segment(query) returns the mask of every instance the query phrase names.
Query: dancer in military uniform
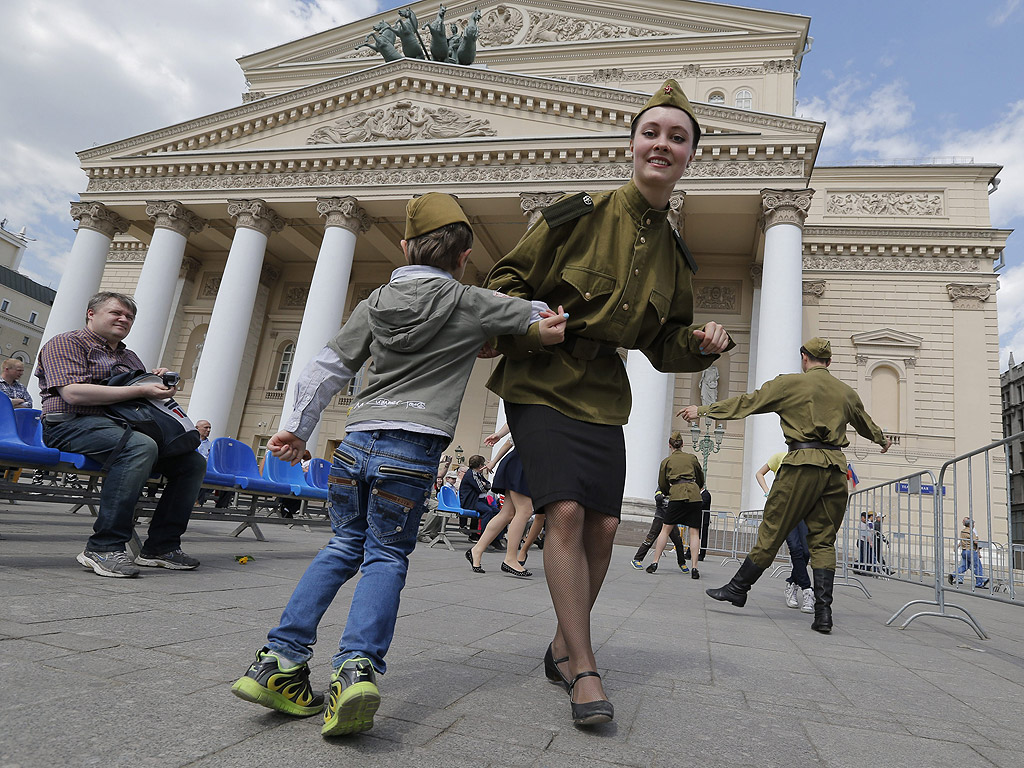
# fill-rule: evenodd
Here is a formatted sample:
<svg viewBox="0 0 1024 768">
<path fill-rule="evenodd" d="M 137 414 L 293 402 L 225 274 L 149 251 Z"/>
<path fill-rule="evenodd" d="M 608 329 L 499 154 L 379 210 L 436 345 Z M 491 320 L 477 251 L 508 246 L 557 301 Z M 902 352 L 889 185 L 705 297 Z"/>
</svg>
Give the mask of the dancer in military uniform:
<svg viewBox="0 0 1024 768">
<path fill-rule="evenodd" d="M 681 432 L 675 430 L 668 440 L 672 453 L 662 461 L 659 471 L 659 489 L 669 497 L 668 511 L 663 520 L 663 526 L 656 543 L 653 563 L 645 569 L 652 574 L 657 571 L 658 563 L 671 534 L 680 524 L 689 528 L 690 551 L 699 553 L 703 509 L 701 490 L 705 483 L 704 473 L 696 456 L 681 450 L 684 440 Z M 692 579 L 700 579 L 697 561 L 693 561 L 693 569 L 688 569 L 683 562 L 679 567 L 684 573 L 689 572 Z"/>
<path fill-rule="evenodd" d="M 800 347 L 802 374 L 781 374 L 756 391 L 707 405 L 687 407 L 676 414 L 691 422 L 705 415 L 718 420 L 739 419 L 753 414 L 777 412 L 789 450 L 780 467 L 765 504 L 764 515 L 755 545 L 732 580 L 725 587 L 705 591 L 714 599 L 744 605 L 751 586 L 771 564 L 787 535 L 801 519 L 806 521 L 815 599 L 813 629 L 827 634 L 833 626 L 831 609 L 836 562 L 835 539 L 845 513 L 848 494 L 845 457 L 841 449 L 849 444 L 845 428 L 851 424 L 858 433 L 880 445 L 884 454 L 892 444 L 868 415 L 854 390 L 830 374 L 831 350 L 830 341 L 816 336 Z"/>
<path fill-rule="evenodd" d="M 661 371 L 702 371 L 734 344 L 719 323 L 693 324 L 692 276 L 697 264 L 667 220 L 671 192 L 693 158 L 700 131 L 692 108 L 676 81 L 668 80 L 632 121 L 633 174 L 629 183 L 613 191 L 569 196 L 549 207 L 513 250 L 496 264 L 488 277 L 488 287 L 518 297 L 554 301 L 568 312 L 566 343 L 542 351 L 533 332 L 525 338 L 503 337 L 497 347 L 503 354 L 487 385 L 505 400 L 506 412 L 537 510 L 548 514 L 543 564 L 559 625 L 545 659 L 547 678 L 569 689 L 574 723 L 585 726 L 609 721 L 614 714 L 597 673 L 590 632 L 590 612 L 605 577 L 620 516 L 625 474 L 625 453 L 622 426 L 628 420 L 631 403 L 629 384 L 618 347 L 640 350 Z"/>
</svg>

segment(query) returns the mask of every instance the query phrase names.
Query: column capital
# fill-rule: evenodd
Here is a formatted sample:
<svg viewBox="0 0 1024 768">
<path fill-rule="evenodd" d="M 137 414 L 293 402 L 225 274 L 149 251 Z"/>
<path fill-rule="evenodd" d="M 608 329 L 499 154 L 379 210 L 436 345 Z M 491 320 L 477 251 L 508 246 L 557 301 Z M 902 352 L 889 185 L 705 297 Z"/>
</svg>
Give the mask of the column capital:
<svg viewBox="0 0 1024 768">
<path fill-rule="evenodd" d="M 83 201 L 70 203 L 71 217 L 78 222 L 80 227 L 96 231 L 110 238 L 117 234 L 126 232 L 130 226 L 130 222 L 100 202 L 89 202 Z"/>
<path fill-rule="evenodd" d="M 528 221 L 528 227 L 532 227 L 542 214 L 543 209 L 551 205 L 563 196 L 565 192 L 543 192 L 539 193 L 520 193 L 521 204 L 521 208 Z"/>
<path fill-rule="evenodd" d="M 778 224 L 794 224 L 802 229 L 814 193 L 813 189 L 790 190 L 766 189 L 761 189 L 762 201 L 762 227 L 764 231 Z"/>
<path fill-rule="evenodd" d="M 683 211 L 686 195 L 685 191 L 673 192 L 670 198 L 669 205 L 669 211 L 667 215 L 667 219 L 670 225 L 681 235 L 683 234 Z"/>
<path fill-rule="evenodd" d="M 146 214 L 155 224 L 155 228 L 165 228 L 170 229 L 187 238 L 189 235 L 200 232 L 207 224 L 206 220 L 198 216 L 177 201 L 146 201 Z"/>
<path fill-rule="evenodd" d="M 194 258 L 187 255 L 183 257 L 182 265 L 179 271 L 179 277 L 189 281 L 194 281 L 201 267 L 201 262 Z"/>
<path fill-rule="evenodd" d="M 373 221 L 355 197 L 346 196 L 344 197 L 325 197 L 317 198 L 317 213 L 326 219 L 325 227 L 341 227 L 357 235 L 370 229 Z"/>
<path fill-rule="evenodd" d="M 271 264 L 265 263 L 261 269 L 260 282 L 263 286 L 271 287 L 279 281 L 281 276 L 281 270 Z"/>
<path fill-rule="evenodd" d="M 953 303 L 953 309 L 982 309 L 984 303 L 990 298 L 992 291 L 991 286 L 987 284 L 957 283 L 951 283 L 946 285 L 949 300 Z"/>
<path fill-rule="evenodd" d="M 822 296 L 824 295 L 826 288 L 826 281 L 822 280 L 805 280 L 802 284 L 802 293 L 805 306 L 811 306 L 818 305 Z"/>
<path fill-rule="evenodd" d="M 284 219 L 279 215 L 262 200 L 258 199 L 236 200 L 228 200 L 228 215 L 236 219 L 236 227 L 253 229 L 267 236 L 273 232 L 280 231 L 285 225 Z"/>
</svg>

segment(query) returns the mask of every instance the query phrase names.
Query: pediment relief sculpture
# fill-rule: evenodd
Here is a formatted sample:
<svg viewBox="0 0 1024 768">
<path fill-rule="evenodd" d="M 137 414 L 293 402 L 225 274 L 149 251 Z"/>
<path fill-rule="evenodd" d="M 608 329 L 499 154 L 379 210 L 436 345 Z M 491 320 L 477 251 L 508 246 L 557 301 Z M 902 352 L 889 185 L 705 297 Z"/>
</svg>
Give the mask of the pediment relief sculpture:
<svg viewBox="0 0 1024 768">
<path fill-rule="evenodd" d="M 858 216 L 943 216 L 943 197 L 942 193 L 906 192 L 895 191 L 893 192 L 864 192 L 828 193 L 826 200 L 826 215 Z"/>
<path fill-rule="evenodd" d="M 486 119 L 473 118 L 470 114 L 445 107 L 423 107 L 408 101 L 401 101 L 392 106 L 362 111 L 336 122 L 330 126 L 318 128 L 307 138 L 307 144 L 336 144 L 357 142 L 388 141 L 419 139 L 444 139 L 462 137 L 495 136 L 496 132 Z"/>
<path fill-rule="evenodd" d="M 596 19 L 575 18 L 548 12 L 531 11 L 529 15 L 529 27 L 522 41 L 526 44 L 535 43 L 648 37 L 668 35 L 667 31 L 636 26 L 616 24 Z"/>
</svg>

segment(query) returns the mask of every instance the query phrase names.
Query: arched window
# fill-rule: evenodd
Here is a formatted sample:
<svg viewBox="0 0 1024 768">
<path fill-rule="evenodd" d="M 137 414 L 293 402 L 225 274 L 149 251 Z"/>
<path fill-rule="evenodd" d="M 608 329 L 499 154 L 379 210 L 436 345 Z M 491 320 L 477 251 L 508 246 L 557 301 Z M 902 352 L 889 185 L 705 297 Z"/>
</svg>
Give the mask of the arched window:
<svg viewBox="0 0 1024 768">
<path fill-rule="evenodd" d="M 277 378 L 274 387 L 274 391 L 284 391 L 287 385 L 292 365 L 294 353 L 294 345 L 289 342 L 284 347 L 281 352 L 280 365 L 279 363 Z"/>
<path fill-rule="evenodd" d="M 753 96 L 751 91 L 747 89 L 742 89 L 737 91 L 735 97 L 735 107 L 743 109 L 752 109 L 753 105 Z"/>
<path fill-rule="evenodd" d="M 723 92 L 719 91 L 714 91 L 709 94 L 708 99 L 708 103 L 712 104 L 721 105 L 725 105 L 725 96 Z"/>
<path fill-rule="evenodd" d="M 899 373 L 893 368 L 886 365 L 879 365 L 871 372 L 871 414 L 876 423 L 886 432 L 901 432 L 900 415 L 900 390 Z"/>
</svg>

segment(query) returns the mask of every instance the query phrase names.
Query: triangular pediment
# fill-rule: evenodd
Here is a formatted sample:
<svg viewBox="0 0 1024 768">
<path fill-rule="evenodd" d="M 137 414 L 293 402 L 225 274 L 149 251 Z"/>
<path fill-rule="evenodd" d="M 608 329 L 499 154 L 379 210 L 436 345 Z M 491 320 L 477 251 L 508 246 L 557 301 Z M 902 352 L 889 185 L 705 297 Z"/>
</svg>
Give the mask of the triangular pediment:
<svg viewBox="0 0 1024 768">
<path fill-rule="evenodd" d="M 880 328 L 851 336 L 852 343 L 858 350 L 869 347 L 877 349 L 882 348 L 890 350 L 902 350 L 907 351 L 919 349 L 924 338 L 889 328 Z"/>
<path fill-rule="evenodd" d="M 422 146 L 457 141 L 487 141 L 609 136 L 620 142 L 632 116 L 649 98 L 646 93 L 498 71 L 403 59 L 272 97 L 80 153 L 83 164 L 128 157 L 189 154 L 196 155 L 337 146 L 375 145 L 408 142 Z M 821 134 L 822 123 L 719 106 L 694 103 L 708 143 L 742 136 L 750 143 L 761 137 L 780 145 L 816 147 Z"/>
</svg>

